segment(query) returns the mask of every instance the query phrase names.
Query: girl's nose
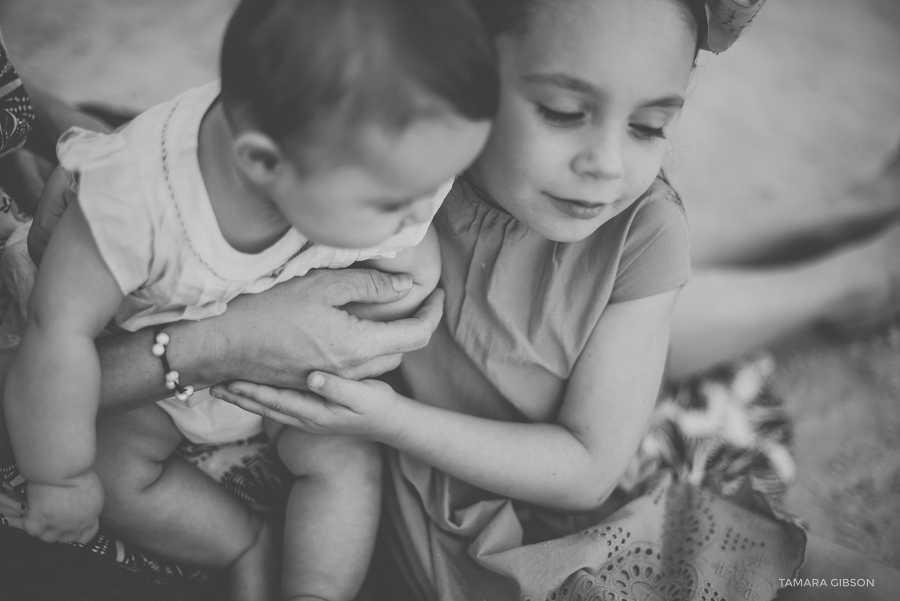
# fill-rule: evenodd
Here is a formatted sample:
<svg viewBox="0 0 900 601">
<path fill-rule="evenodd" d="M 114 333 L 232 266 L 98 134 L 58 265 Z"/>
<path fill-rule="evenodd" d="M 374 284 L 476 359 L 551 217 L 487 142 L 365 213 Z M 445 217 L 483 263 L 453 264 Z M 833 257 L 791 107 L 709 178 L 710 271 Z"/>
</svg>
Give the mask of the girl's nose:
<svg viewBox="0 0 900 601">
<path fill-rule="evenodd" d="M 624 176 L 624 167 L 622 141 L 620 136 L 610 133 L 605 133 L 599 137 L 595 139 L 572 159 L 571 168 L 578 176 L 599 179 L 616 179 Z"/>
</svg>

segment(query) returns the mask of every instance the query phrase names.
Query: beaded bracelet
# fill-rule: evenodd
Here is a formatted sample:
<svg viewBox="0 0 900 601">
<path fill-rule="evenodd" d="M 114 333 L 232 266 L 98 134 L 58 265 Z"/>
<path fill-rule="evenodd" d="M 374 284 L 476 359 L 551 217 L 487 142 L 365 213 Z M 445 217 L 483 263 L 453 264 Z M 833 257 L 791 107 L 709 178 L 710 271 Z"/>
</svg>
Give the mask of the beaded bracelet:
<svg viewBox="0 0 900 601">
<path fill-rule="evenodd" d="M 166 347 L 170 341 L 170 337 L 167 333 L 163 332 L 161 327 L 154 328 L 154 338 L 155 342 L 151 350 L 154 355 L 160 357 L 165 374 L 165 387 L 170 390 L 175 390 L 175 398 L 180 401 L 184 402 L 195 392 L 194 387 L 190 385 L 182 387 L 179 382 L 179 374 L 176 370 L 171 370 L 166 354 Z"/>
</svg>

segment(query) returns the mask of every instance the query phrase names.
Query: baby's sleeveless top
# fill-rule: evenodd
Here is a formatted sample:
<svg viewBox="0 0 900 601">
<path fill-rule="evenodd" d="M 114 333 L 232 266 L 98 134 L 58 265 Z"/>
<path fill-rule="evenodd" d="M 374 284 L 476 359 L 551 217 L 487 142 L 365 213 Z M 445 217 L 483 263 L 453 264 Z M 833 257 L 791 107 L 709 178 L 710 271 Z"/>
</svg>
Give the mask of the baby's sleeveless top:
<svg viewBox="0 0 900 601">
<path fill-rule="evenodd" d="M 218 82 L 188 91 L 176 99 L 146 111 L 116 134 L 100 135 L 73 128 L 57 144 L 60 163 L 67 173 L 100 254 L 126 297 L 114 319 L 116 327 L 129 331 L 185 319 L 198 320 L 224 313 L 228 302 L 240 294 L 261 292 L 281 282 L 319 268 L 338 269 L 363 260 L 394 257 L 399 251 L 417 245 L 428 231 L 428 222 L 406 228 L 379 246 L 366 249 L 343 249 L 311 244 L 293 227 L 270 248 L 255 254 L 242 253 L 230 246 L 221 233 L 201 174 L 197 152 L 199 130 L 204 115 L 220 94 Z M 262 417 L 218 400 L 202 389 L 183 402 L 170 397 L 157 404 L 170 415 L 181 432 L 193 443 L 227 443 L 262 433 Z M 432 217 L 453 183 L 448 182 L 432 198 Z"/>
<path fill-rule="evenodd" d="M 102 135 L 74 128 L 63 135 L 58 144 L 59 162 L 67 172 L 102 257 L 126 297 L 115 318 L 116 325 L 128 331 L 184 319 L 198 320 L 223 313 L 228 302 L 239 294 L 261 292 L 274 285 L 317 268 L 342 268 L 362 260 L 393 257 L 401 250 L 414 246 L 425 236 L 429 223 L 408 227 L 377 247 L 366 249 L 341 249 L 319 245 L 306 245 L 307 241 L 294 227 L 268 249 L 255 254 L 242 253 L 229 245 L 220 231 L 202 178 L 197 151 L 201 120 L 220 93 L 220 84 L 216 82 L 188 91 L 173 100 L 154 107 L 114 134 Z M 449 182 L 433 196 L 432 216 L 436 211 L 453 182 Z"/>
<path fill-rule="evenodd" d="M 728 503 L 661 472 L 625 504 L 620 494 L 588 514 L 567 514 L 547 511 L 479 489 L 408 455 L 391 450 L 386 504 L 391 520 L 390 539 L 401 568 L 419 598 L 435 601 L 528 601 L 592 599 L 721 599 L 752 592 L 748 599 L 771 599 L 778 576 L 790 577 L 802 556 L 802 536 L 795 528 Z M 478 191 L 458 180 L 435 219 L 442 250 L 442 284 L 447 294 L 444 317 L 427 348 L 405 356 L 402 366 L 404 393 L 430 404 L 492 419 L 531 422 L 554 422 L 563 398 L 566 381 L 607 304 L 632 300 L 677 289 L 689 279 L 690 267 L 687 219 L 675 193 L 661 178 L 636 202 L 579 243 L 555 243 L 542 238 L 509 215 L 480 200 Z M 735 565 L 750 575 L 735 578 Z"/>
</svg>

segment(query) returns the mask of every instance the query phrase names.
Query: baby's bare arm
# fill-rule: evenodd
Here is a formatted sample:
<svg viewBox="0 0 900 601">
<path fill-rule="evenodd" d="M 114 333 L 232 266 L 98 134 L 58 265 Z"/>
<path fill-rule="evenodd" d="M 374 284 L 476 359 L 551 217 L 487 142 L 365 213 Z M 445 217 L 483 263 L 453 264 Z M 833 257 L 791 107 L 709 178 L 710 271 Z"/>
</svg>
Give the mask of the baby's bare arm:
<svg viewBox="0 0 900 601">
<path fill-rule="evenodd" d="M 376 259 L 359 263 L 356 266 L 376 269 L 383 272 L 396 274 L 407 273 L 412 277 L 413 287 L 405 297 L 387 304 L 368 304 L 352 303 L 344 306 L 345 310 L 359 318 L 380 321 L 389 321 L 411 316 L 437 286 L 441 269 L 440 249 L 436 232 L 432 226 L 418 245 L 402 251 L 393 259 Z"/>
<path fill-rule="evenodd" d="M 94 339 L 105 326 L 123 300 L 123 294 L 99 254 L 83 214 L 77 205 L 66 212 L 48 248 L 31 297 L 28 326 L 11 365 L 5 385 L 4 406 L 13 448 L 21 472 L 28 480 L 29 504 L 25 519 L 26 530 L 46 540 L 82 540 L 96 530 L 96 519 L 102 503 L 102 492 L 92 470 L 95 454 L 95 423 L 99 396 L 100 368 Z"/>
</svg>

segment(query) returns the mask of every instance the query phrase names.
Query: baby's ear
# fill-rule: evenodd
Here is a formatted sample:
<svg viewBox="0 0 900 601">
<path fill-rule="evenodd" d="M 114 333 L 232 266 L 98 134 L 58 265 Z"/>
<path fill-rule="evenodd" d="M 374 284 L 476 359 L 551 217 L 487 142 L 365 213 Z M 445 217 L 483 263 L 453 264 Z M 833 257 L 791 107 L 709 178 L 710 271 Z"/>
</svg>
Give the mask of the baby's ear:
<svg viewBox="0 0 900 601">
<path fill-rule="evenodd" d="M 245 131 L 237 135 L 232 145 L 236 166 L 239 171 L 252 182 L 258 185 L 267 186 L 273 183 L 278 179 L 285 167 L 285 158 L 279 146 L 268 136 L 258 131 Z"/>
</svg>

